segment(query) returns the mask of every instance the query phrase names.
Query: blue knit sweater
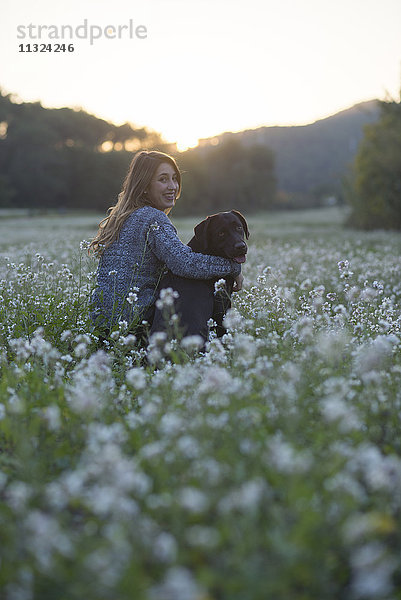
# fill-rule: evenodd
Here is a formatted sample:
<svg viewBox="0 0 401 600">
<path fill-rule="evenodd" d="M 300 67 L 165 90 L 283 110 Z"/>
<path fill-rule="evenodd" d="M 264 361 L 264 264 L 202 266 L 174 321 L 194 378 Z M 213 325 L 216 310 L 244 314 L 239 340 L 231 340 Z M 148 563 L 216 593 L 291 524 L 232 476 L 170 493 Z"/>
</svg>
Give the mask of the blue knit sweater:
<svg viewBox="0 0 401 600">
<path fill-rule="evenodd" d="M 168 268 L 175 275 L 195 279 L 207 279 L 229 275 L 237 276 L 241 269 L 239 264 L 224 258 L 196 253 L 181 242 L 173 225 L 165 213 L 155 208 L 146 206 L 135 210 L 125 221 L 120 231 L 118 239 L 105 249 L 101 256 L 97 272 L 97 286 L 92 296 L 91 317 L 96 326 L 109 328 L 122 319 L 130 324 L 141 319 L 142 315 L 153 305 L 156 299 L 156 289 L 161 278 Z"/>
</svg>

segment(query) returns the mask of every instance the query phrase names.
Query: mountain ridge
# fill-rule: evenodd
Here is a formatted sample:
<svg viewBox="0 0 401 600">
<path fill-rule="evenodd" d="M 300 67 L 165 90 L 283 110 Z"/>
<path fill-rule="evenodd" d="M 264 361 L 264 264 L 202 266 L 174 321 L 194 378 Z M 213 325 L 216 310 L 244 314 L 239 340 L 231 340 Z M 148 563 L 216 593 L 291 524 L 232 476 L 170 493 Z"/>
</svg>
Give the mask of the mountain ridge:
<svg viewBox="0 0 401 600">
<path fill-rule="evenodd" d="M 246 146 L 257 144 L 265 145 L 272 149 L 275 155 L 277 183 L 279 194 L 279 204 L 286 206 L 314 205 L 320 204 L 330 196 L 340 197 L 343 178 L 348 172 L 364 134 L 364 126 L 374 122 L 379 118 L 379 100 L 370 100 L 356 104 L 349 108 L 306 125 L 274 126 L 264 126 L 239 132 L 225 132 L 212 138 L 200 139 L 200 146 L 205 147 L 231 139 L 238 139 Z"/>
</svg>

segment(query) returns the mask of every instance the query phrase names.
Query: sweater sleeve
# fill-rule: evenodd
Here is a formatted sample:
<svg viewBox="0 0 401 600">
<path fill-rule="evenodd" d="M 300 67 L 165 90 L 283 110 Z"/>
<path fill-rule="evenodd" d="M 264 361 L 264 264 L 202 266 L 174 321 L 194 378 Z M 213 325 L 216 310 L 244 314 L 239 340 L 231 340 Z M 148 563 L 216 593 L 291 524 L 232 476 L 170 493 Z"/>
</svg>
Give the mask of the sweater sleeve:
<svg viewBox="0 0 401 600">
<path fill-rule="evenodd" d="M 178 237 L 175 228 L 165 215 L 165 220 L 161 219 L 151 224 L 149 228 L 148 242 L 150 247 L 159 260 L 164 263 L 171 272 L 176 275 L 192 279 L 207 279 L 229 275 L 236 277 L 241 271 L 241 266 L 234 261 L 219 257 L 193 252 L 191 248 L 182 243 Z"/>
</svg>

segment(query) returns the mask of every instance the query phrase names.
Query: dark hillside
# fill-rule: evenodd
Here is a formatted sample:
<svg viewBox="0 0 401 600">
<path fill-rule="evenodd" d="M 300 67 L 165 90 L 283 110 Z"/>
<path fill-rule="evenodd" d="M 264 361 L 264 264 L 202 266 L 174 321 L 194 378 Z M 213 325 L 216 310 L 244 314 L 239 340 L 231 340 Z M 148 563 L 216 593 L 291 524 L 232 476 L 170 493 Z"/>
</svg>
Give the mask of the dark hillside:
<svg viewBox="0 0 401 600">
<path fill-rule="evenodd" d="M 304 205 L 319 204 L 329 196 L 339 194 L 342 179 L 354 157 L 358 146 L 362 139 L 364 125 L 377 121 L 379 114 L 378 101 L 372 100 L 354 106 L 329 117 L 304 126 L 280 127 L 266 127 L 235 133 L 225 133 L 215 137 L 221 141 L 233 136 L 240 140 L 247 146 L 254 144 L 262 144 L 268 146 L 274 152 L 279 195 L 282 205 Z M 211 140 L 201 140 L 201 146 L 208 146 Z"/>
</svg>

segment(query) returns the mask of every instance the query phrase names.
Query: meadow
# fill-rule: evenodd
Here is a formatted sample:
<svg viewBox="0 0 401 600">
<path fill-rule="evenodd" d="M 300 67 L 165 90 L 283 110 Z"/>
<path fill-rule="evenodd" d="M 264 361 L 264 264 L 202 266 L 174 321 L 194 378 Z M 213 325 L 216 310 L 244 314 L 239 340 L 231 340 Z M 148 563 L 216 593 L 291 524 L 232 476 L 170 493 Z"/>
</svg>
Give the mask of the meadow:
<svg viewBox="0 0 401 600">
<path fill-rule="evenodd" d="M 94 284 L 96 261 L 87 255 L 86 245 L 102 215 L 0 215 L 0 596 L 6 600 L 352 600 L 401 598 L 401 442 L 399 421 L 401 405 L 401 234 L 389 232 L 360 233 L 343 227 L 344 209 L 330 208 L 311 211 L 264 214 L 249 218 L 251 236 L 243 290 L 236 294 L 226 324 L 229 333 L 221 340 L 211 338 L 206 354 L 196 353 L 189 340 L 155 340 L 146 362 L 122 324 L 101 350 L 89 324 L 88 297 Z M 188 241 L 197 218 L 174 220 L 183 241 Z"/>
</svg>

